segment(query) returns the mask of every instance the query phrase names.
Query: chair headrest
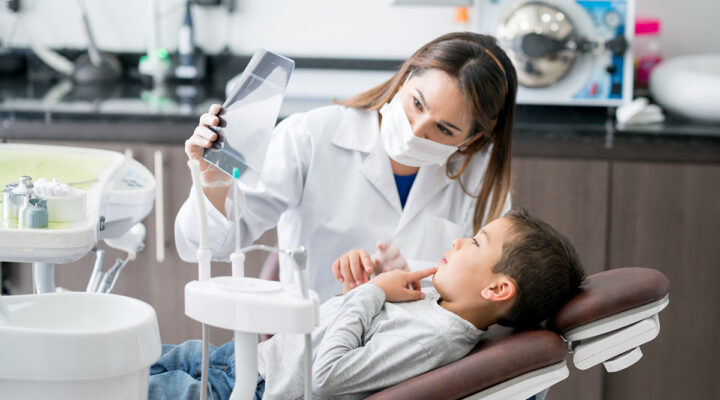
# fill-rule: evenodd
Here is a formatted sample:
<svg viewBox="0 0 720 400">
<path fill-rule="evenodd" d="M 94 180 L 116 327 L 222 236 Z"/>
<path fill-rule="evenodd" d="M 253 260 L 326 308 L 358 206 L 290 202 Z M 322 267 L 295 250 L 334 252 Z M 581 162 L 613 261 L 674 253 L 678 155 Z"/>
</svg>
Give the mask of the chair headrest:
<svg viewBox="0 0 720 400">
<path fill-rule="evenodd" d="M 567 345 L 557 333 L 547 330 L 536 330 L 517 332 L 510 328 L 493 325 L 470 353 L 464 358 L 384 390 L 368 398 L 368 400 L 399 399 L 411 398 L 416 400 L 450 398 L 463 398 L 525 373 L 555 364 L 564 360 L 567 355 Z"/>
<path fill-rule="evenodd" d="M 670 286 L 669 281 L 662 272 L 653 269 L 633 267 L 635 268 L 619 268 L 601 272 L 588 276 L 582 286 L 582 291 L 560 309 L 550 323 L 551 328 L 561 333 L 615 314 L 663 299 L 669 292 Z"/>
</svg>

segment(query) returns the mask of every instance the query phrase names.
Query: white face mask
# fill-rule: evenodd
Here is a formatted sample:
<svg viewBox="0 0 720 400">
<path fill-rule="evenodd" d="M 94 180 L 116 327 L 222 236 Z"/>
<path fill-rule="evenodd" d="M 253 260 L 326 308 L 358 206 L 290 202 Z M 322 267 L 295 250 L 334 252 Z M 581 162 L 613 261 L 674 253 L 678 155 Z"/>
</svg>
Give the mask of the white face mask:
<svg viewBox="0 0 720 400">
<path fill-rule="evenodd" d="M 445 163 L 451 154 L 459 149 L 455 146 L 450 146 L 415 136 L 401 102 L 400 95 L 396 94 L 391 101 L 383 105 L 380 110 L 382 117 L 380 131 L 382 144 L 388 156 L 397 162 L 408 166 L 419 167 L 436 164 L 441 165 Z"/>
</svg>

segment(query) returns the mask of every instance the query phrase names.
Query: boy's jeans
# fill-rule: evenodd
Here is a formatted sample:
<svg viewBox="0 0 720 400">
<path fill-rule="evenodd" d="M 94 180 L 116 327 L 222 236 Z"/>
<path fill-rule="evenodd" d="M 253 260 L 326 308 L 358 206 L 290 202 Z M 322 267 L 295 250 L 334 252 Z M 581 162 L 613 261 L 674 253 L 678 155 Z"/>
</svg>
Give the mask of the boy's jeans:
<svg viewBox="0 0 720 400">
<path fill-rule="evenodd" d="M 155 364 L 151 366 L 149 384 L 149 400 L 169 400 L 184 399 L 191 400 L 200 399 L 202 351 L 202 342 L 198 340 L 192 340 L 179 345 L 163 345 L 161 356 Z M 234 386 L 235 378 L 234 342 L 230 341 L 218 348 L 210 344 L 208 379 L 208 400 L 223 400 L 228 399 Z M 265 384 L 264 380 L 258 373 L 258 381 L 254 400 L 262 400 Z"/>
</svg>

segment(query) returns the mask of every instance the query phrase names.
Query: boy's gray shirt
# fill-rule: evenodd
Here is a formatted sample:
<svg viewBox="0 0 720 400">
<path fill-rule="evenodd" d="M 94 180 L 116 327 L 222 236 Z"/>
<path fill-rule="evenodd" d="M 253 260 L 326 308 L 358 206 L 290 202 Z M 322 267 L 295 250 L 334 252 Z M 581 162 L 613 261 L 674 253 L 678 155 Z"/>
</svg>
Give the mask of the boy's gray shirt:
<svg viewBox="0 0 720 400">
<path fill-rule="evenodd" d="M 374 284 L 364 284 L 344 295 L 327 300 L 320 308 L 320 324 L 312 333 L 313 357 L 313 392 L 315 398 L 362 398 L 372 393 L 462 358 L 474 347 L 483 332 L 457 315 L 443 308 L 437 303 L 440 296 L 433 288 L 422 289 L 426 296 L 423 300 L 399 303 L 386 303 L 384 291 Z M 304 340 L 301 334 L 278 335 L 258 345 L 258 371 L 265 380 L 264 400 L 302 398 L 304 370 L 302 363 Z"/>
</svg>

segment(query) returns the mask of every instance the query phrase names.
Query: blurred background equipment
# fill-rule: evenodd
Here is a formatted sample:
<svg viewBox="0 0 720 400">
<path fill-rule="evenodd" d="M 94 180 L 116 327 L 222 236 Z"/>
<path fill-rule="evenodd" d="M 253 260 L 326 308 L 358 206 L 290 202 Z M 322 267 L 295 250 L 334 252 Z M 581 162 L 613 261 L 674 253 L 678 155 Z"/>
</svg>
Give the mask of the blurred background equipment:
<svg viewBox="0 0 720 400">
<path fill-rule="evenodd" d="M 122 69 L 117 57 L 108 53 L 100 52 L 96 44 L 89 20 L 87 11 L 83 0 L 76 0 L 81 12 L 83 25 L 87 39 L 88 51 L 76 60 L 73 75 L 74 80 L 79 83 L 94 83 L 111 82 L 119 79 L 122 73 Z"/>
<path fill-rule="evenodd" d="M 183 16 L 182 23 L 179 28 L 178 33 L 177 53 L 175 59 L 174 76 L 179 79 L 186 80 L 192 80 L 201 79 L 205 77 L 206 60 L 205 56 L 201 49 L 197 48 L 195 44 L 195 33 L 192 15 L 192 0 L 186 0 L 185 5 L 185 12 Z"/>
<path fill-rule="evenodd" d="M 631 44 L 634 30 L 634 0 L 607 1 L 585 0 L 525 1 L 509 0 L 477 0 L 475 7 L 476 28 L 480 32 L 496 36 L 516 67 L 519 83 L 518 104 L 538 104 L 614 106 L 629 102 L 632 98 L 633 76 Z"/>
<path fill-rule="evenodd" d="M 659 19 L 653 18 L 637 18 L 635 24 L 635 40 L 633 46 L 633 52 L 635 71 L 635 90 L 636 94 L 646 94 L 648 89 L 649 80 L 650 74 L 653 68 L 662 61 L 660 41 L 661 23 Z"/>
<path fill-rule="evenodd" d="M 46 64 L 58 72 L 73 79 L 77 84 L 100 84 L 111 83 L 119 79 L 122 74 L 122 68 L 116 56 L 105 52 L 100 52 L 96 44 L 89 20 L 87 11 L 83 0 L 76 0 L 82 19 L 83 27 L 87 42 L 87 52 L 82 54 L 72 62 L 58 53 L 35 41 L 31 42 L 31 47 L 37 56 Z"/>
<path fill-rule="evenodd" d="M 650 91 L 654 100 L 666 109 L 687 118 L 693 118 L 710 122 L 720 121 L 720 53 L 716 54 L 702 54 L 681 56 L 665 60 L 652 70 L 650 77 Z"/>
</svg>

